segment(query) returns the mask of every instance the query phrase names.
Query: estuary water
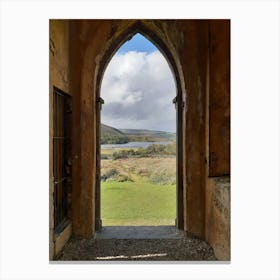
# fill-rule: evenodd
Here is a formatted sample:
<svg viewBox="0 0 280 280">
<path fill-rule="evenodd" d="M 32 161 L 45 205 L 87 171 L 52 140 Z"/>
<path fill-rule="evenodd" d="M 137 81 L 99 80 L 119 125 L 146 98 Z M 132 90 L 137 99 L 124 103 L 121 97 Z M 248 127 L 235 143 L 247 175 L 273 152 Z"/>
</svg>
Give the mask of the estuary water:
<svg viewBox="0 0 280 280">
<path fill-rule="evenodd" d="M 110 149 L 127 148 L 146 148 L 151 145 L 153 144 L 157 144 L 166 145 L 172 143 L 169 141 L 159 141 L 157 142 L 130 142 L 123 144 L 105 144 L 101 145 L 101 149 Z"/>
</svg>

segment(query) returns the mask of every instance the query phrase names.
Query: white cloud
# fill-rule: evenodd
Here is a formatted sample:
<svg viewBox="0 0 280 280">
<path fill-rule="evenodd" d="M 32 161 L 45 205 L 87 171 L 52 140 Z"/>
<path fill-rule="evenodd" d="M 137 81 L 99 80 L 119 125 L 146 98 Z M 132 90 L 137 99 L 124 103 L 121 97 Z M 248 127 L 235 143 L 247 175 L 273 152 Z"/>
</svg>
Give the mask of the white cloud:
<svg viewBox="0 0 280 280">
<path fill-rule="evenodd" d="M 105 102 L 101 112 L 101 121 L 109 125 L 119 128 L 142 128 L 171 131 L 175 131 L 176 123 L 176 112 L 172 100 L 176 94 L 176 89 L 173 76 L 166 60 L 160 52 L 156 51 L 149 54 L 142 52 L 131 52 L 123 54 L 117 54 L 113 57 L 105 71 L 101 87 L 101 95 Z"/>
</svg>

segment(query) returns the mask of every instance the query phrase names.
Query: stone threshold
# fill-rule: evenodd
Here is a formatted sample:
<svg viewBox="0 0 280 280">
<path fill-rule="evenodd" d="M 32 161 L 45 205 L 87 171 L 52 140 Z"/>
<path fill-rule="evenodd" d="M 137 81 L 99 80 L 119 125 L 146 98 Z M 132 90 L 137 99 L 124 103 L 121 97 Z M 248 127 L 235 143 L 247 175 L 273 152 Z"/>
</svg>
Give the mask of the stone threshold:
<svg viewBox="0 0 280 280">
<path fill-rule="evenodd" d="M 184 238 L 184 232 L 179 230 L 174 226 L 104 226 L 101 230 L 95 234 L 95 239 L 179 239 Z"/>
</svg>

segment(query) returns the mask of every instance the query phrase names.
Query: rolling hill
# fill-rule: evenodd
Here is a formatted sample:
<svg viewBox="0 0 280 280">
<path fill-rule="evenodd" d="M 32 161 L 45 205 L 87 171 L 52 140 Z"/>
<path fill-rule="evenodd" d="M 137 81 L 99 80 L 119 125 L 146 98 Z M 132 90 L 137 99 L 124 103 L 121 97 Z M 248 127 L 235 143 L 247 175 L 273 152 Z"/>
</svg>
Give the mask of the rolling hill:
<svg viewBox="0 0 280 280">
<path fill-rule="evenodd" d="M 125 133 L 115 128 L 108 126 L 104 124 L 101 124 L 101 144 L 119 144 L 128 143 L 129 141 L 129 140 Z"/>
<path fill-rule="evenodd" d="M 122 132 L 126 134 L 130 141 L 152 141 L 150 142 L 159 141 L 170 141 L 175 139 L 176 135 L 177 134 L 163 131 L 146 130 L 142 129 L 141 129 L 118 129 Z"/>
<path fill-rule="evenodd" d="M 162 141 L 171 141 L 175 139 L 176 135 L 175 133 L 166 132 L 162 131 L 147 130 L 141 129 L 117 129 L 104 124 L 101 124 L 101 144 L 122 144 L 130 142 L 136 142 L 134 141 L 140 142 L 145 141 L 149 142 Z"/>
</svg>

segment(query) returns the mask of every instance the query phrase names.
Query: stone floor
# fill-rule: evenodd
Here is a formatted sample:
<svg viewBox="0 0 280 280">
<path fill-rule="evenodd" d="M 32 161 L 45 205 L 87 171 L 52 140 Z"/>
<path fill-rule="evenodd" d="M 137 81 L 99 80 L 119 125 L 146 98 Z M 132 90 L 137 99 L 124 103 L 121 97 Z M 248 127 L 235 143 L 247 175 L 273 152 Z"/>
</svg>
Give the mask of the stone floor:
<svg viewBox="0 0 280 280">
<path fill-rule="evenodd" d="M 183 232 L 178 230 L 175 226 L 107 226 L 102 228 L 101 232 L 96 233 L 96 238 L 99 239 L 179 239 L 184 237 Z"/>
<path fill-rule="evenodd" d="M 120 262 L 127 261 L 209 261 L 215 261 L 216 259 L 212 249 L 206 242 L 195 238 L 185 237 L 182 232 L 171 226 L 158 226 L 154 227 L 103 227 L 102 231 L 96 234 L 95 238 L 89 239 L 81 239 L 72 237 L 66 245 L 61 253 L 57 258 L 57 261 L 90 261 L 107 262 L 116 261 Z"/>
</svg>

